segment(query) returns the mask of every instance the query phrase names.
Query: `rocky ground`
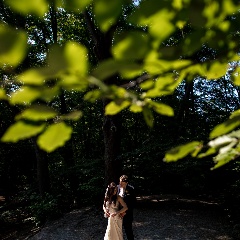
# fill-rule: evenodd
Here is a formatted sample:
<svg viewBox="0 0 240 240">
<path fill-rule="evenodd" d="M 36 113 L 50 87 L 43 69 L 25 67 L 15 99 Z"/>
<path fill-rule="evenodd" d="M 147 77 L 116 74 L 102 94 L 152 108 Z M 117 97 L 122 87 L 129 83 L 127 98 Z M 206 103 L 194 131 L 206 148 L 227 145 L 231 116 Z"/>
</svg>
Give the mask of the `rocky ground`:
<svg viewBox="0 0 240 240">
<path fill-rule="evenodd" d="M 197 239 L 206 240 L 231 240 L 240 239 L 238 226 L 233 226 L 218 203 L 211 201 L 198 200 L 183 198 L 176 196 L 153 196 L 149 197 L 142 197 L 138 199 L 138 205 L 135 210 L 134 215 L 134 231 L 136 240 L 182 240 L 186 239 L 193 240 Z M 41 229 L 32 228 L 25 236 L 19 234 L 15 234 L 15 238 L 6 238 L 3 240 L 18 239 L 43 240 L 100 240 L 104 238 L 105 231 L 107 224 L 107 219 L 103 218 L 103 213 L 100 209 L 89 207 L 70 212 L 60 219 L 55 221 L 46 223 Z"/>
</svg>

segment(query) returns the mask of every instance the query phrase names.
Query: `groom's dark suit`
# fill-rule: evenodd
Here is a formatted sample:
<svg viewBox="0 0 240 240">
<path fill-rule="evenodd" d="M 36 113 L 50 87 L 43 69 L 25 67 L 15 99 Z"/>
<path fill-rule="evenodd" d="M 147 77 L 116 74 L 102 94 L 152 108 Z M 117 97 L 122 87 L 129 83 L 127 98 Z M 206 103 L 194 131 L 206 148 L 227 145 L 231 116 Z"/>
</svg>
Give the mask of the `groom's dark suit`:
<svg viewBox="0 0 240 240">
<path fill-rule="evenodd" d="M 118 192 L 123 198 L 123 199 L 127 205 L 128 209 L 126 212 L 126 214 L 123 218 L 123 226 L 125 230 L 126 235 L 128 240 L 133 240 L 134 238 L 132 226 L 133 218 L 133 210 L 136 204 L 136 197 L 134 187 L 128 184 L 127 185 L 125 190 L 122 195 L 120 191 L 120 186 L 118 186 Z"/>
</svg>

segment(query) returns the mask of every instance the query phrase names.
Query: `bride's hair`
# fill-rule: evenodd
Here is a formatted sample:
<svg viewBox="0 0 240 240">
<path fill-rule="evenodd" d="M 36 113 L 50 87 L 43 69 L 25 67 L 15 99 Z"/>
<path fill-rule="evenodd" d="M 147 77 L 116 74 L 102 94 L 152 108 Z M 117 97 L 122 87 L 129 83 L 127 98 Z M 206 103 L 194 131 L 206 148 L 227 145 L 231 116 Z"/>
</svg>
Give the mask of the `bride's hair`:
<svg viewBox="0 0 240 240">
<path fill-rule="evenodd" d="M 117 196 L 117 194 L 114 194 L 115 188 L 118 186 L 113 182 L 109 184 L 107 188 L 107 190 L 105 196 L 104 202 L 104 206 L 106 206 L 106 202 L 109 201 L 109 203 L 113 203 L 116 204 Z"/>
</svg>

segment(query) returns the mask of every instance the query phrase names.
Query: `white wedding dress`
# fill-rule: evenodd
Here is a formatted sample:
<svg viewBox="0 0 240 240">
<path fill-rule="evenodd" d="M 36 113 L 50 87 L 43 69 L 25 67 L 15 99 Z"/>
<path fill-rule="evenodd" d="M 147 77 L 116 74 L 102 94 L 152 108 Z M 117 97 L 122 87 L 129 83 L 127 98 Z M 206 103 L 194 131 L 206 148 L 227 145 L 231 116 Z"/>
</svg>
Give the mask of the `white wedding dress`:
<svg viewBox="0 0 240 240">
<path fill-rule="evenodd" d="M 109 217 L 108 219 L 108 223 L 105 235 L 104 240 L 123 240 L 122 223 L 122 218 L 118 215 L 114 216 L 116 217 Z M 119 209 L 119 203 L 117 200 L 116 205 L 113 203 L 106 202 L 106 207 L 110 213 L 110 214 L 113 213 L 117 212 Z"/>
</svg>

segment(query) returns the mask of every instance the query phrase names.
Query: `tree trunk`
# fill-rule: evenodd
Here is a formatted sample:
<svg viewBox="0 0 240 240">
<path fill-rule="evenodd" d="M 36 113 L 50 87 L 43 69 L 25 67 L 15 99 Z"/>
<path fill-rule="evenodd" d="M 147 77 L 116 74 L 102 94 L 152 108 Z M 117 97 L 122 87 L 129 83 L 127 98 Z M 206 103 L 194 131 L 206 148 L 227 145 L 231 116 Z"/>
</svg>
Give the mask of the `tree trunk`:
<svg viewBox="0 0 240 240">
<path fill-rule="evenodd" d="M 118 158 L 120 151 L 120 145 L 121 141 L 120 134 L 121 122 L 121 118 L 119 114 L 112 116 L 108 116 L 104 115 L 103 120 L 104 151 L 105 173 L 105 184 L 107 185 L 113 181 L 118 182 L 119 177 L 121 172 L 121 162 Z M 87 9 L 84 13 L 85 18 L 89 31 L 94 43 L 94 48 L 96 57 L 99 62 L 107 59 L 112 56 L 111 49 L 113 38 L 114 33 L 116 29 L 117 25 L 113 25 L 106 33 L 102 34 L 94 23 Z M 105 84 L 111 85 L 112 84 L 117 84 L 118 77 L 114 76 L 105 80 Z M 111 101 L 108 99 L 103 99 L 103 111 L 105 110 L 105 106 Z"/>
<path fill-rule="evenodd" d="M 37 162 L 37 177 L 39 189 L 40 195 L 43 196 L 50 191 L 50 184 L 49 173 L 47 156 L 46 152 L 45 152 L 38 148 L 36 142 L 34 143 L 36 156 Z"/>
<path fill-rule="evenodd" d="M 120 134 L 121 130 L 121 118 L 119 114 L 118 115 L 110 116 L 104 116 L 103 123 L 104 147 L 105 146 L 104 156 L 105 168 L 105 185 L 107 185 L 111 182 L 113 181 L 117 183 L 120 176 L 121 170 L 122 168 L 120 159 L 118 157 L 120 153 L 120 148 L 121 138 Z M 107 101 L 104 101 L 103 106 L 105 107 L 109 101 L 105 100 Z"/>
<path fill-rule="evenodd" d="M 194 81 L 186 81 L 185 86 L 185 93 L 181 104 L 179 109 L 177 118 L 178 126 L 178 131 L 175 131 L 179 134 L 177 135 L 181 135 L 184 130 L 185 123 L 184 125 L 184 123 L 187 118 L 189 114 L 189 110 L 190 106 L 189 101 L 191 98 L 193 101 L 193 91 Z"/>
</svg>

